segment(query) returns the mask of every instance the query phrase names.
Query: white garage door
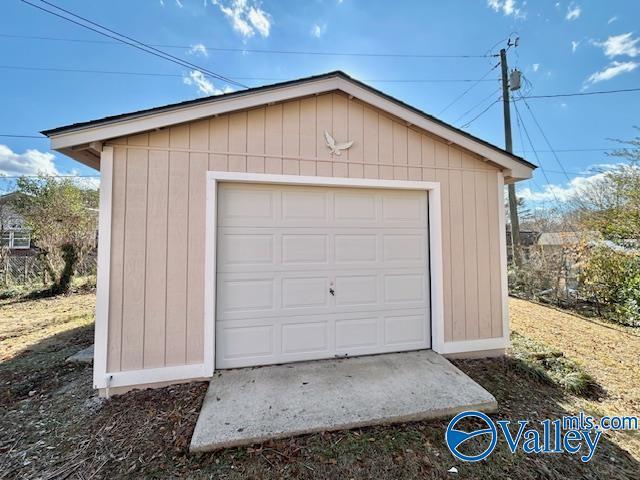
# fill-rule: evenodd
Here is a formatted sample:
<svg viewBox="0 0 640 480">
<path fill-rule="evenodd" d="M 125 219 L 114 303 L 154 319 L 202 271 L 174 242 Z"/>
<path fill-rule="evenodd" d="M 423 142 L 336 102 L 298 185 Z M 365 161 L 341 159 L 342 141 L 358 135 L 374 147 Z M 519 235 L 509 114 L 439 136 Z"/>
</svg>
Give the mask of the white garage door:
<svg viewBox="0 0 640 480">
<path fill-rule="evenodd" d="M 315 359 L 430 348 L 430 336 L 427 193 L 419 191 L 258 185 L 229 183 L 220 185 L 218 192 L 218 231 L 216 331 L 216 368 L 228 368 Z"/>
</svg>

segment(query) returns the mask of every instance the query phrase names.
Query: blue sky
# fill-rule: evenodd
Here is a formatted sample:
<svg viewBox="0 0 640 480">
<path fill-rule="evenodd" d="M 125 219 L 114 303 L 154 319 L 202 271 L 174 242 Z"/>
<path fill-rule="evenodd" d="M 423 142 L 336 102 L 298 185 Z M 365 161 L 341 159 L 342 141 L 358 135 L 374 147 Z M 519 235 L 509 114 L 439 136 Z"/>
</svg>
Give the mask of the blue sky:
<svg viewBox="0 0 640 480">
<path fill-rule="evenodd" d="M 471 121 L 466 130 L 497 145 L 504 146 L 501 105 L 488 106 L 499 97 L 498 69 L 494 58 L 431 58 L 407 56 L 373 56 L 285 54 L 272 51 L 334 52 L 415 55 L 483 55 L 505 46 L 507 37 L 520 37 L 519 46 L 509 49 L 509 65 L 522 71 L 527 81 L 524 96 L 633 88 L 640 84 L 640 32 L 636 31 L 640 14 L 640 2 L 483 0 L 389 2 L 366 0 L 255 1 L 248 0 L 52 0 L 57 5 L 147 43 L 163 45 L 162 49 L 200 66 L 253 86 L 340 69 L 402 100 L 460 127 Z M 33 135 L 43 129 L 194 98 L 235 88 L 193 71 L 109 40 L 16 0 L 4 0 L 0 22 L 0 134 Z M 640 92 L 527 100 L 554 149 L 602 149 L 616 146 L 609 138 L 629 139 L 637 134 Z M 530 201 L 543 202 L 566 198 L 576 186 L 588 181 L 595 166 L 613 163 L 603 151 L 559 152 L 557 156 L 570 177 L 564 175 L 523 102 L 517 104 L 547 177 L 538 169 L 533 182 L 519 183 L 519 191 Z M 34 174 L 40 171 L 89 175 L 96 172 L 49 150 L 44 140 L 0 137 L 0 175 Z M 63 72 L 50 69 L 145 73 L 150 75 Z M 513 111 L 515 149 L 523 150 Z M 538 164 L 528 144 L 523 155 Z M 453 105 L 444 108 L 473 84 L 473 88 Z M 11 188 L 11 180 L 0 180 L 0 190 Z M 479 84 L 449 80 L 476 80 L 486 76 Z"/>
</svg>

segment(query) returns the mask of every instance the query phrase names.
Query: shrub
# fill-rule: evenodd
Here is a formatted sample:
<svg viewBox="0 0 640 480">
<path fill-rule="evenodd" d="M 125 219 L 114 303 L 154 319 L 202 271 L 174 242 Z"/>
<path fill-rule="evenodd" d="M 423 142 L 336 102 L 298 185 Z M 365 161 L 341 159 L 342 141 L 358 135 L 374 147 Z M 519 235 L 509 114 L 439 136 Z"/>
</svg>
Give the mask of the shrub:
<svg viewBox="0 0 640 480">
<path fill-rule="evenodd" d="M 581 268 L 580 281 L 581 295 L 594 303 L 600 314 L 612 320 L 625 325 L 640 327 L 640 253 L 636 251 L 630 251 L 605 245 L 601 245 L 592 248 Z"/>
<path fill-rule="evenodd" d="M 511 335 L 512 347 L 512 354 L 520 362 L 515 365 L 518 370 L 540 381 L 551 384 L 555 384 L 573 394 L 587 396 L 600 391 L 599 387 L 594 378 L 590 375 L 577 363 L 565 357 L 563 353 L 552 349 L 544 344 L 512 331 Z"/>
</svg>

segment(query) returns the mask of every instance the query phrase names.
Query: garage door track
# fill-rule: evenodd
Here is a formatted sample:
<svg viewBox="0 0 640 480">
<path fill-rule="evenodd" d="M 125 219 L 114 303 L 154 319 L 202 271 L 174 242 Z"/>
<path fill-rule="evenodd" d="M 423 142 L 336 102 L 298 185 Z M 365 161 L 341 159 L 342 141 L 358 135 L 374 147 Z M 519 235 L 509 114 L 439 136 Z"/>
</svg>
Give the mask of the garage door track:
<svg viewBox="0 0 640 480">
<path fill-rule="evenodd" d="M 418 351 L 351 358 L 305 362 L 281 365 L 220 371 L 212 378 L 191 442 L 191 451 L 198 452 L 262 442 L 269 439 L 287 437 L 302 434 L 452 416 L 461 411 L 471 409 L 491 412 L 498 406 L 494 397 L 440 355 L 430 350 Z"/>
</svg>

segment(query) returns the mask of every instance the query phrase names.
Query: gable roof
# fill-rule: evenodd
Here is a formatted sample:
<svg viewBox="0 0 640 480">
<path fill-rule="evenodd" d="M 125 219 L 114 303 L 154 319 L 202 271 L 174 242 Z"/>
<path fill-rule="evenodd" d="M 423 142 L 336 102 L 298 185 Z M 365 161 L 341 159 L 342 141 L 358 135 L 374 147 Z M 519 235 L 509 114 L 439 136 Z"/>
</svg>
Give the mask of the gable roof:
<svg viewBox="0 0 640 480">
<path fill-rule="evenodd" d="M 99 163 L 99 156 L 88 147 L 92 142 L 101 142 L 109 139 L 196 120 L 210 116 L 270 103 L 289 100 L 299 97 L 339 90 L 383 110 L 448 141 L 459 145 L 486 158 L 507 170 L 506 176 L 515 179 L 530 178 L 535 165 L 520 157 L 443 121 L 349 76 L 340 70 L 324 74 L 218 95 L 201 98 L 133 112 L 110 116 L 95 120 L 73 124 L 42 131 L 52 142 L 52 148 L 95 168 Z"/>
</svg>

